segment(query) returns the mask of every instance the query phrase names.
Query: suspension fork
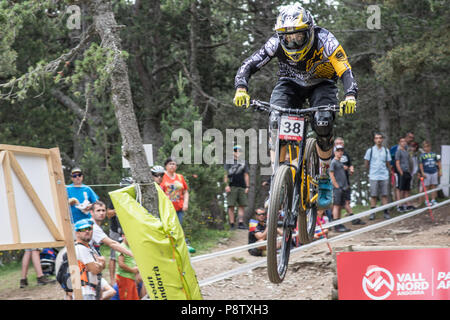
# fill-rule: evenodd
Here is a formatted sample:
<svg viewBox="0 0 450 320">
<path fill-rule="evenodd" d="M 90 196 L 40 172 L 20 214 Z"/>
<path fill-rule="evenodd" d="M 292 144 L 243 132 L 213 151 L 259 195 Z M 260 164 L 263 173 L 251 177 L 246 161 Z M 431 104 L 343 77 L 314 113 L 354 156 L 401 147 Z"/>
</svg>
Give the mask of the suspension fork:
<svg viewBox="0 0 450 320">
<path fill-rule="evenodd" d="M 299 212 L 299 207 L 301 200 L 301 188 L 303 172 L 304 168 L 303 164 L 305 147 L 306 147 L 306 134 L 308 130 L 308 121 L 305 121 L 305 123 L 302 134 L 303 138 L 299 146 L 298 161 L 296 173 L 294 181 L 293 196 L 292 204 L 291 209 L 292 214 L 291 215 L 291 221 L 289 221 L 289 226 L 293 229 L 295 228 Z"/>
</svg>

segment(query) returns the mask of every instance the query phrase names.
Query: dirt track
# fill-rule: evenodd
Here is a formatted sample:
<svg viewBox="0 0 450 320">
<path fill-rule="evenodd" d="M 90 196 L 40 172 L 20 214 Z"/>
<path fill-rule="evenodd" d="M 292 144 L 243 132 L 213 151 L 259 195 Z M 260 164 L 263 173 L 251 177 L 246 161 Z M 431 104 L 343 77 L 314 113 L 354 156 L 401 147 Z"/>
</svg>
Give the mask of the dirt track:
<svg viewBox="0 0 450 320">
<path fill-rule="evenodd" d="M 332 267 L 333 260 L 327 246 L 323 244 L 291 255 L 289 268 L 284 282 L 278 285 L 270 282 L 267 276 L 267 271 L 265 267 L 260 267 L 246 273 L 200 287 L 205 300 L 293 300 L 300 299 L 326 300 L 331 299 L 332 280 L 335 274 Z M 435 220 L 433 224 L 427 211 L 423 213 L 377 230 L 334 243 L 332 246 L 334 251 L 341 251 L 349 245 L 358 245 L 373 246 L 377 245 L 388 246 L 414 245 L 421 246 L 435 246 L 450 247 L 450 206 L 433 211 Z M 14 288 L 0 291 L 0 299 L 6 299 L 19 300 L 23 299 L 44 300 L 61 300 L 64 294 L 57 284 L 39 287 L 32 285 L 26 289 L 18 289 L 18 276 L 10 279 L 0 279 L 0 287 L 8 286 Z M 250 256 L 246 251 L 199 262 L 193 264 L 199 280 L 207 279 L 212 276 L 264 258 Z M 235 230 L 230 239 L 223 239 L 213 251 L 218 251 L 246 244 L 247 240 L 247 230 Z M 379 222 L 381 217 L 372 222 L 366 220 L 369 224 Z M 356 229 L 351 224 L 347 224 L 352 229 Z M 330 232 L 330 237 L 337 234 Z"/>
</svg>

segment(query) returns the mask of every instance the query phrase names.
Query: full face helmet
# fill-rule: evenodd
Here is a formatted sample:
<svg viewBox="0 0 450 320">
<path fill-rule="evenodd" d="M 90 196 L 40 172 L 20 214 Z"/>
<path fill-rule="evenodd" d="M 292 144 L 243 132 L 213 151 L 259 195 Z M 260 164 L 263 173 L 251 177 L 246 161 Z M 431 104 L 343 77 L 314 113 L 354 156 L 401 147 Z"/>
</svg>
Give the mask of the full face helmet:
<svg viewBox="0 0 450 320">
<path fill-rule="evenodd" d="M 314 41 L 314 21 L 312 16 L 309 11 L 305 10 L 299 3 L 295 3 L 295 4 L 282 7 L 275 26 L 274 28 L 280 40 L 281 45 L 286 55 L 292 60 L 296 62 L 300 61 L 308 53 L 312 46 Z"/>
</svg>

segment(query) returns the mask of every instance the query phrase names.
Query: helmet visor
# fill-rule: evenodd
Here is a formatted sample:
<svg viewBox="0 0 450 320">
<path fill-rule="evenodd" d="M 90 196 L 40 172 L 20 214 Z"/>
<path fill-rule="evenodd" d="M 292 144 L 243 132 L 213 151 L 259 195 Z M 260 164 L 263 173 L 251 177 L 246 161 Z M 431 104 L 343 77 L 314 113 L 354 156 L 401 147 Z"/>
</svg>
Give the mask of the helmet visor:
<svg viewBox="0 0 450 320">
<path fill-rule="evenodd" d="M 280 39 L 283 43 L 285 47 L 285 48 L 293 50 L 301 49 L 306 45 L 308 38 L 308 32 L 305 30 L 301 31 L 299 31 L 287 33 L 284 33 L 280 34 Z"/>
</svg>

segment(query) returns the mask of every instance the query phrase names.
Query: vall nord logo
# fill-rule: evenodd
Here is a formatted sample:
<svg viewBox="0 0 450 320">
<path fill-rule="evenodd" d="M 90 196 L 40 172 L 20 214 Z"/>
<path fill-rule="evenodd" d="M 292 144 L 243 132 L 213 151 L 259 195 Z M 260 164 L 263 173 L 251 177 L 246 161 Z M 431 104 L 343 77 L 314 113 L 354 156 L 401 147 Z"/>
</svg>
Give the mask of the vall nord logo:
<svg viewBox="0 0 450 320">
<path fill-rule="evenodd" d="M 375 300 L 381 300 L 385 299 L 390 296 L 394 289 L 395 284 L 394 282 L 394 278 L 390 272 L 384 268 L 376 266 L 368 266 L 367 271 L 363 277 L 362 286 L 363 290 L 368 297 Z"/>
</svg>

